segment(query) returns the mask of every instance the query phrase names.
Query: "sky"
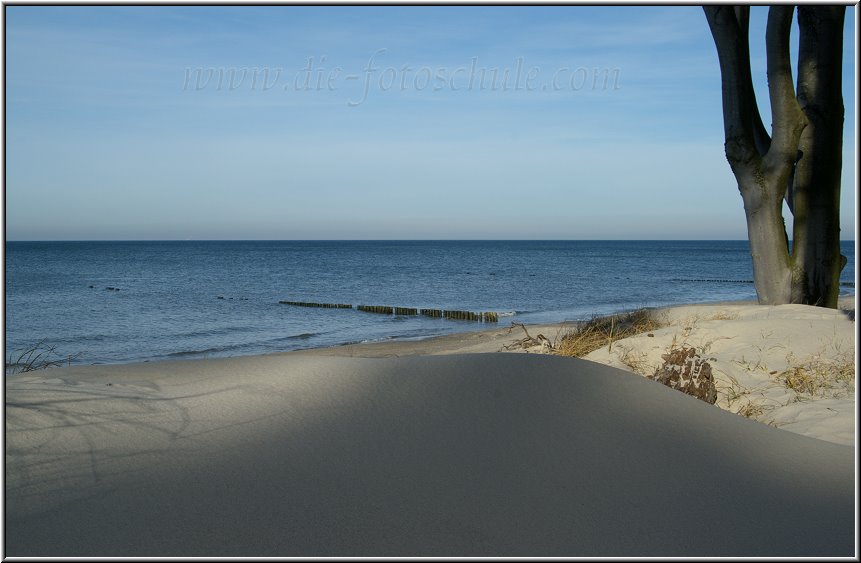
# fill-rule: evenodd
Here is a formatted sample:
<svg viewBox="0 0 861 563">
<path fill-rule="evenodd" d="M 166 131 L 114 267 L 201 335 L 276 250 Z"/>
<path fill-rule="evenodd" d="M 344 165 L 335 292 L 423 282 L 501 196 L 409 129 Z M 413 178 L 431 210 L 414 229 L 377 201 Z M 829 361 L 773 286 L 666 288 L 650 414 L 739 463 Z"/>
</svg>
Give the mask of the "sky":
<svg viewBox="0 0 861 563">
<path fill-rule="evenodd" d="M 5 222 L 7 240 L 366 239 L 745 239 L 746 229 L 741 198 L 723 152 L 720 76 L 716 51 L 701 7 L 689 6 L 6 6 L 6 140 Z M 844 33 L 844 161 L 841 207 L 842 239 L 855 239 L 855 6 L 849 6 Z M 769 128 L 764 45 L 766 7 L 751 8 L 752 66 L 764 122 Z"/>
</svg>

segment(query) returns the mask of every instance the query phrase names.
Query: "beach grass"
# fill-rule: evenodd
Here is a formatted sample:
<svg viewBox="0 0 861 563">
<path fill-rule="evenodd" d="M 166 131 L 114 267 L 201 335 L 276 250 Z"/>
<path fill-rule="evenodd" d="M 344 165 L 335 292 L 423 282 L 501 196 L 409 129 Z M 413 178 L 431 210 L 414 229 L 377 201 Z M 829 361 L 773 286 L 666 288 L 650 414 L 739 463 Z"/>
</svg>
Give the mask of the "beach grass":
<svg viewBox="0 0 861 563">
<path fill-rule="evenodd" d="M 59 367 L 71 365 L 72 361 L 82 354 L 76 354 L 64 356 L 56 352 L 56 347 L 48 344 L 44 339 L 35 344 L 24 349 L 9 353 L 5 363 L 5 375 L 11 375 L 55 367 Z"/>
<path fill-rule="evenodd" d="M 628 312 L 604 316 L 594 316 L 562 336 L 556 348 L 556 353 L 563 356 L 582 357 L 605 346 L 612 346 L 615 341 L 656 330 L 661 328 L 665 325 L 655 316 L 653 310 L 642 308 Z"/>
<path fill-rule="evenodd" d="M 813 356 L 799 362 L 776 376 L 777 381 L 795 392 L 815 396 L 838 395 L 848 393 L 854 389 L 855 375 L 855 368 L 854 357 L 850 354 L 845 352 L 834 358 L 828 358 L 820 356 Z"/>
</svg>

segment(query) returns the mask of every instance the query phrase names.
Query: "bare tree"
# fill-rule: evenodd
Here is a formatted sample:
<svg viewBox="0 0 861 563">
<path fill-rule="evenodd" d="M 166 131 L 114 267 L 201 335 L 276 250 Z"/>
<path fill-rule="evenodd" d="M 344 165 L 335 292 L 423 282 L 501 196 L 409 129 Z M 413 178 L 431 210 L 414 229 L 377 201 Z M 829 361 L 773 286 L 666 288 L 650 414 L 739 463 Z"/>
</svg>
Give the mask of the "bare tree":
<svg viewBox="0 0 861 563">
<path fill-rule="evenodd" d="M 735 176 L 744 203 L 757 295 L 761 304 L 801 303 L 836 308 L 839 291 L 839 276 L 847 260 L 839 251 L 839 209 L 844 111 L 842 95 L 842 59 L 845 6 L 798 6 L 799 44 L 797 92 L 793 85 L 789 40 L 795 7 L 786 5 L 769 7 L 766 34 L 767 75 L 772 118 L 771 135 L 764 127 L 757 104 L 751 74 L 749 40 L 749 6 L 705 5 L 704 9 L 718 53 L 721 75 L 726 157 Z M 782 213 L 785 200 L 793 218 L 791 246 Z"/>
</svg>

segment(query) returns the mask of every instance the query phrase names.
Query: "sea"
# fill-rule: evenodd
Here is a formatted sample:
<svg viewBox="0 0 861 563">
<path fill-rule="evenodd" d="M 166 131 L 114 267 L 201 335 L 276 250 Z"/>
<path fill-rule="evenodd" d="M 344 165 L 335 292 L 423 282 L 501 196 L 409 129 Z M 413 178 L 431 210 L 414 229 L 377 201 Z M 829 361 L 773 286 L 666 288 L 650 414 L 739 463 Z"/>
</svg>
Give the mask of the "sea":
<svg viewBox="0 0 861 563">
<path fill-rule="evenodd" d="M 7 241 L 5 247 L 5 355 L 8 360 L 33 347 L 52 350 L 53 357 L 72 358 L 72 364 L 121 363 L 253 355 L 362 342 L 417 339 L 497 326 L 505 328 L 513 322 L 542 323 L 585 320 L 590 317 L 643 307 L 755 299 L 748 241 L 195 241 L 27 242 Z M 497 324 L 421 316 L 375 314 L 355 309 L 356 304 L 498 313 Z M 840 244 L 849 261 L 841 276 L 841 293 L 854 294 L 855 242 Z M 280 301 L 352 304 L 352 309 L 319 308 L 284 305 Z"/>
</svg>

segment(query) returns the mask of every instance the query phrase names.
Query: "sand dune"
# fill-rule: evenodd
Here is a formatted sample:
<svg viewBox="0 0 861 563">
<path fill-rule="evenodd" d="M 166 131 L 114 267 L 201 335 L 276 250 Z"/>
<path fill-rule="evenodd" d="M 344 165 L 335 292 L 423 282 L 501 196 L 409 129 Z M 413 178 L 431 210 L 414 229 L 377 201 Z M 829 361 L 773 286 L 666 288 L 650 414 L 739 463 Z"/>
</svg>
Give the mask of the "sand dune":
<svg viewBox="0 0 861 563">
<path fill-rule="evenodd" d="M 662 362 L 662 355 L 672 348 L 691 347 L 710 364 L 716 383 L 719 407 L 786 430 L 849 446 L 855 444 L 855 324 L 844 311 L 800 305 L 761 306 L 746 304 L 717 304 L 677 307 L 656 311 L 656 316 L 668 324 L 665 328 L 615 342 L 612 348 L 605 347 L 588 354 L 585 359 L 644 374 L 653 374 Z M 842 308 L 854 311 L 854 301 L 842 297 Z"/>
<path fill-rule="evenodd" d="M 586 361 L 532 354 L 474 354 L 372 359 L 289 354 L 232 359 L 55 369 L 6 379 L 6 556 L 184 556 L 850 556 L 854 555 L 854 449 L 777 429 L 729 413 L 628 372 Z"/>
</svg>

